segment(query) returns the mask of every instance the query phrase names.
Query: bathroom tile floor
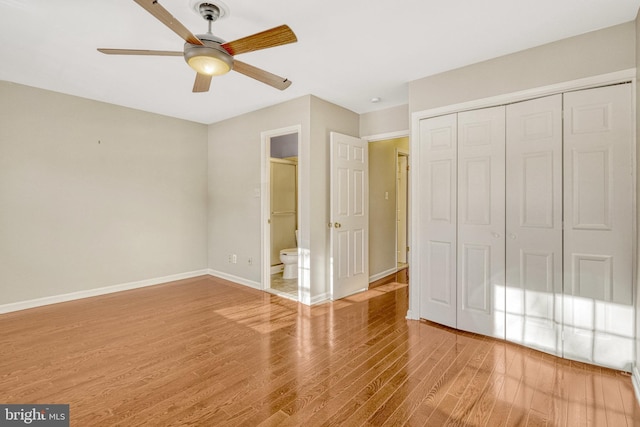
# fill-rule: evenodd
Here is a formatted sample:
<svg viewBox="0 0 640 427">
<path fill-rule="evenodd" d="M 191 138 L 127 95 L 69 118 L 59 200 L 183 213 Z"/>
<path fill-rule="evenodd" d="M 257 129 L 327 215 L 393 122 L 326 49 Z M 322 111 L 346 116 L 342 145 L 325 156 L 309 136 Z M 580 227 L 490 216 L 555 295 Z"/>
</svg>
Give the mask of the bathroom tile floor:
<svg viewBox="0 0 640 427">
<path fill-rule="evenodd" d="M 275 274 L 271 275 L 271 288 L 276 290 L 282 292 L 289 294 L 297 298 L 298 296 L 298 286 L 297 279 L 282 279 L 282 272 Z"/>
</svg>

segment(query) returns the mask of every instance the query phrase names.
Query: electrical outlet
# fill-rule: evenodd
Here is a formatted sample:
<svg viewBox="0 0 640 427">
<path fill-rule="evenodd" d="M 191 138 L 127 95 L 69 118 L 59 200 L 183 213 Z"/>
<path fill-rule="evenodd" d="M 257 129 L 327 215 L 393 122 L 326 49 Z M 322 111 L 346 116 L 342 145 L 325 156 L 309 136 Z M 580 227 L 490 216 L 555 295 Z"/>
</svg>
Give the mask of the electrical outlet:
<svg viewBox="0 0 640 427">
<path fill-rule="evenodd" d="M 232 263 L 235 264 L 237 263 L 237 256 L 236 254 L 232 254 Z"/>
</svg>

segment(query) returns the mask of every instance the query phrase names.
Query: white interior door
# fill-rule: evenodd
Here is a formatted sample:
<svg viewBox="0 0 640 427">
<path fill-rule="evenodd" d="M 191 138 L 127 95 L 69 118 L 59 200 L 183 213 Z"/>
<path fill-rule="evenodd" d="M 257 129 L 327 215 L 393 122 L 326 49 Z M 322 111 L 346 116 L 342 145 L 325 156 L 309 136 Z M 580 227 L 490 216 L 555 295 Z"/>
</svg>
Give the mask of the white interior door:
<svg viewBox="0 0 640 427">
<path fill-rule="evenodd" d="M 396 200 L 397 210 L 396 208 L 397 222 L 396 232 L 397 238 L 397 262 L 402 263 L 407 263 L 407 208 L 408 202 L 407 198 L 408 194 L 408 157 L 404 154 L 399 154 L 397 157 L 397 196 Z"/>
<path fill-rule="evenodd" d="M 561 354 L 560 330 L 562 321 L 561 301 L 562 295 L 562 94 L 508 105 L 506 111 L 507 137 L 506 166 L 506 339 L 554 354 Z"/>
<path fill-rule="evenodd" d="M 630 369 L 633 356 L 634 319 L 632 294 L 633 214 L 633 191 L 634 169 L 632 101 L 631 84 L 624 84 L 568 93 L 564 95 L 564 219 L 565 223 L 564 240 L 564 356 L 621 369 Z"/>
<path fill-rule="evenodd" d="M 505 334 L 505 153 L 505 106 L 496 107 L 458 113 L 458 215 L 457 328 L 504 339 Z"/>
<path fill-rule="evenodd" d="M 417 186 L 419 194 L 419 231 L 420 257 L 419 261 L 421 274 L 420 293 L 420 317 L 451 327 L 457 327 L 456 316 L 456 249 L 457 227 L 456 213 L 457 207 L 457 114 L 443 116 L 420 120 L 420 144 L 419 153 L 420 173 Z"/>
<path fill-rule="evenodd" d="M 368 269 L 368 149 L 367 142 L 359 138 L 332 132 L 330 136 L 331 154 L 331 255 L 331 285 L 332 299 L 338 299 L 368 289 Z"/>
</svg>

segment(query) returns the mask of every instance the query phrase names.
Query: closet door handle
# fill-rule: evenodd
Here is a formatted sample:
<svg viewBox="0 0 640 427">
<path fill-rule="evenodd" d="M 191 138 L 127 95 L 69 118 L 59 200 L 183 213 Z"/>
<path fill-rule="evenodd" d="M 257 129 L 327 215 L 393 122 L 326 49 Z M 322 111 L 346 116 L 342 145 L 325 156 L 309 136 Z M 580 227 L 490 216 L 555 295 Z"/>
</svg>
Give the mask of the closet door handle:
<svg viewBox="0 0 640 427">
<path fill-rule="evenodd" d="M 509 236 L 509 238 L 513 240 L 517 239 L 517 235 L 512 233 L 510 233 Z"/>
<path fill-rule="evenodd" d="M 495 238 L 499 238 L 502 236 L 498 233 L 494 232 L 492 232 L 492 236 Z"/>
</svg>

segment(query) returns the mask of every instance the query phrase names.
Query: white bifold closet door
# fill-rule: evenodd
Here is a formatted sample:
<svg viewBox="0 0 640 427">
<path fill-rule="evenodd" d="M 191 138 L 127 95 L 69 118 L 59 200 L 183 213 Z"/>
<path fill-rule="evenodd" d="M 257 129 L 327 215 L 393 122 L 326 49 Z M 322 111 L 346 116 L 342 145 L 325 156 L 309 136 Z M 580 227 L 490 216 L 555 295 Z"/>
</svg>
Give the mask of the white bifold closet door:
<svg viewBox="0 0 640 427">
<path fill-rule="evenodd" d="M 422 318 L 452 327 L 457 327 L 456 318 L 456 247 L 457 225 L 456 215 L 457 171 L 457 114 L 452 114 L 420 121 L 420 136 L 419 161 L 421 168 L 418 182 L 423 183 L 419 188 L 420 233 L 418 240 L 420 247 L 420 269 L 421 273 L 420 314 Z"/>
<path fill-rule="evenodd" d="M 420 317 L 460 329 L 509 340 L 568 358 L 631 371 L 633 359 L 634 327 L 633 286 L 634 223 L 634 125 L 632 84 L 621 84 L 544 97 L 503 106 L 469 111 L 420 120 L 420 190 L 418 251 L 420 255 Z"/>
<path fill-rule="evenodd" d="M 489 108 L 458 113 L 458 176 L 457 301 L 457 328 L 464 330 L 505 339 L 505 111 L 505 106 Z"/>
<path fill-rule="evenodd" d="M 568 93 L 564 94 L 564 216 L 565 220 L 564 247 L 564 356 L 570 358 L 618 368 L 630 370 L 633 357 L 634 315 L 632 295 L 633 213 L 633 166 L 634 162 L 633 141 L 632 90 L 630 83 Z"/>
<path fill-rule="evenodd" d="M 507 105 L 506 111 L 507 135 L 506 165 L 506 339 L 561 356 L 562 289 L 562 94 Z"/>
</svg>

